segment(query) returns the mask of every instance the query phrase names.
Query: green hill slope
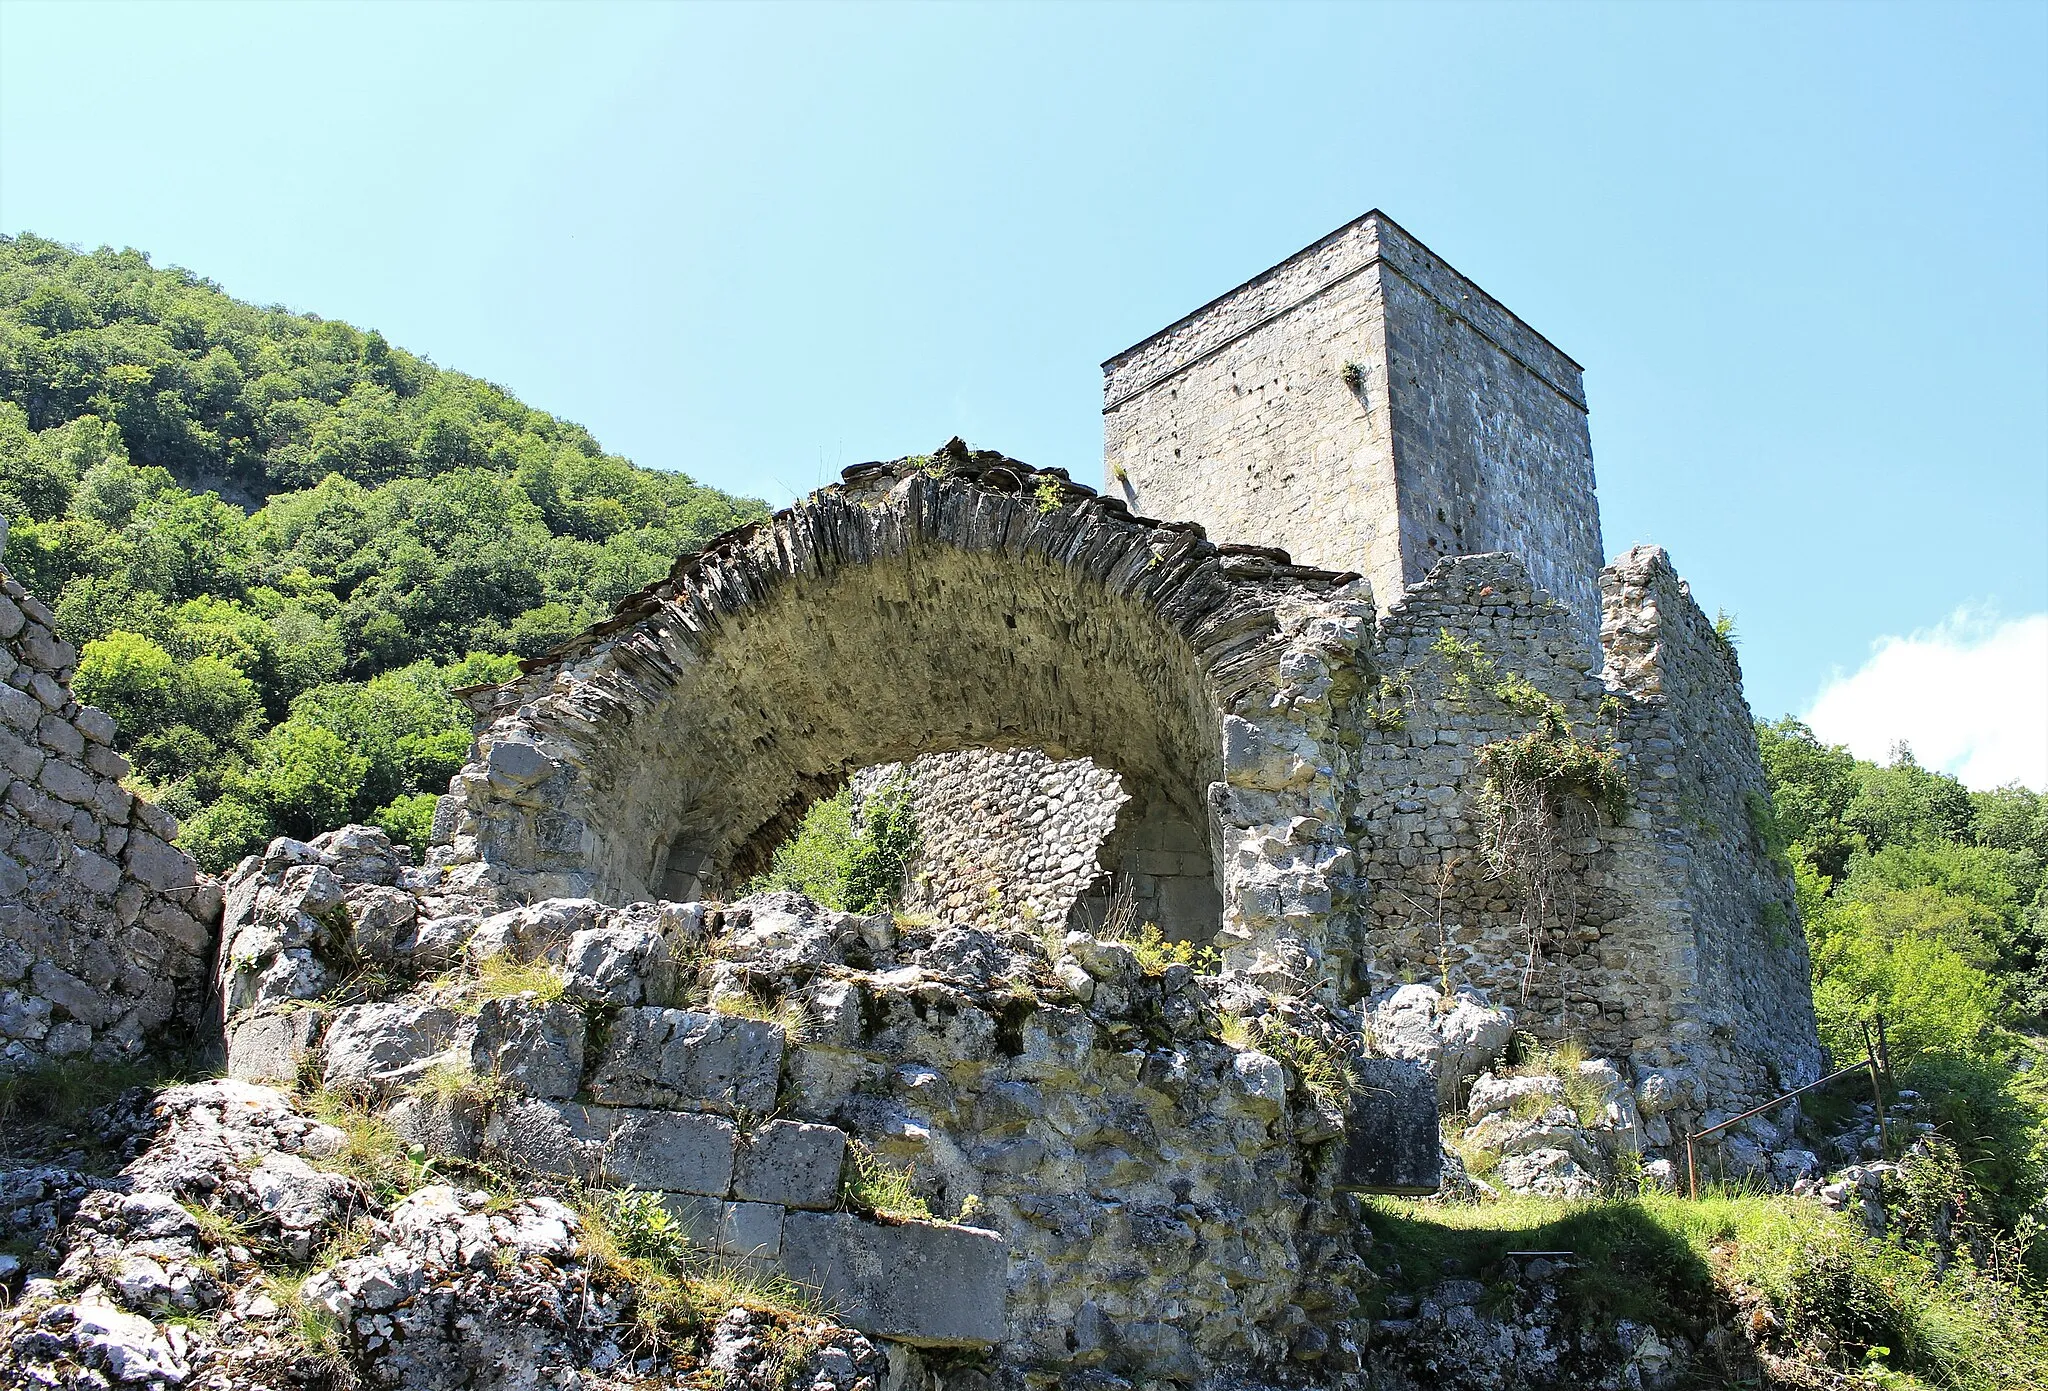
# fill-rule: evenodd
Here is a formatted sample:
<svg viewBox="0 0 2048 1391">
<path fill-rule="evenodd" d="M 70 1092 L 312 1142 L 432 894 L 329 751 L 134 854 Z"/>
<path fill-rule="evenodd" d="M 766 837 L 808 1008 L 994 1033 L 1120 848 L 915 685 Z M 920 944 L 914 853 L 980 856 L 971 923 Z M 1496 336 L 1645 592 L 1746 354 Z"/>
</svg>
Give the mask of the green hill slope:
<svg viewBox="0 0 2048 1391">
<path fill-rule="evenodd" d="M 348 324 L 243 303 L 182 269 L 156 269 L 136 251 L 84 253 L 26 234 L 0 240 L 0 509 L 14 526 L 5 564 L 56 609 L 62 635 L 82 648 L 79 694 L 115 713 L 139 777 L 186 824 L 185 844 L 215 869 L 276 833 L 308 834 L 346 818 L 374 818 L 412 839 L 468 746 L 469 721 L 449 687 L 509 671 L 512 655 L 534 655 L 595 619 L 712 536 L 765 513 L 765 506 L 606 454 L 585 429 L 531 408 L 492 384 L 438 367 Z"/>
</svg>

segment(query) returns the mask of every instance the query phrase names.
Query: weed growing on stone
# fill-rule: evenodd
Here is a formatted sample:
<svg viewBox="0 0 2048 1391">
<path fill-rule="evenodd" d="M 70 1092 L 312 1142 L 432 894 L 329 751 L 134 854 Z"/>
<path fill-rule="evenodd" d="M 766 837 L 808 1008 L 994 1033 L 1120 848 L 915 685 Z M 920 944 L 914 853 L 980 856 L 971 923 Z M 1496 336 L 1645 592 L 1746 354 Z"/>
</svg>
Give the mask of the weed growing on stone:
<svg viewBox="0 0 2048 1391">
<path fill-rule="evenodd" d="M 335 1154 L 316 1161 L 317 1166 L 363 1182 L 381 1204 L 389 1205 L 412 1191 L 415 1168 L 408 1158 L 408 1145 L 385 1116 L 362 1099 L 334 1089 L 319 1088 L 303 1098 L 306 1110 L 319 1120 L 340 1130 L 345 1137 L 343 1147 Z"/>
<path fill-rule="evenodd" d="M 1037 510 L 1042 514 L 1049 514 L 1058 510 L 1062 504 L 1062 492 L 1058 481 L 1050 477 L 1040 478 L 1034 491 L 1034 499 Z"/>
<path fill-rule="evenodd" d="M 479 1002 L 531 994 L 546 1004 L 559 1000 L 565 992 L 566 980 L 559 969 L 540 961 L 518 961 L 505 954 L 486 958 L 476 963 L 472 996 Z"/>
<path fill-rule="evenodd" d="M 1957 1259 L 1945 1264 L 1892 1237 L 1870 1238 L 1852 1218 L 1797 1198 L 1711 1190 L 1695 1201 L 1662 1194 L 1579 1202 L 1516 1196 L 1483 1205 L 1455 1205 L 1387 1199 L 1368 1199 L 1364 1216 L 1375 1237 L 1373 1261 L 1383 1272 L 1415 1272 L 1432 1283 L 1446 1276 L 1488 1280 L 1514 1250 L 1563 1250 L 1572 1255 L 1558 1282 L 1563 1303 L 1587 1319 L 1667 1319 L 1675 1309 L 1714 1323 L 1740 1319 L 1763 1331 L 1773 1353 L 1860 1376 L 1892 1391 L 1979 1391 L 2048 1384 L 2048 1310 L 2037 1293 Z"/>
<path fill-rule="evenodd" d="M 1590 1057 L 1582 1040 L 1568 1037 L 1547 1048 L 1534 1049 L 1513 1075 L 1553 1077 L 1561 1084 L 1567 1104 L 1581 1125 L 1594 1126 L 1601 1120 L 1605 1099 L 1604 1089 L 1597 1079 L 1583 1075 L 1578 1068 Z M 1533 1114 L 1540 1113 L 1548 1104 L 1539 1094 L 1520 1099 L 1515 1108 L 1518 1118 L 1529 1118 L 1520 1111 L 1524 1105 L 1533 1103 Z"/>
<path fill-rule="evenodd" d="M 1285 1023 L 1276 1016 L 1265 1016 L 1258 1021 L 1260 1050 L 1282 1062 L 1300 1087 L 1323 1107 L 1341 1107 L 1347 1088 L 1347 1067 L 1342 1058 L 1330 1047 L 1312 1035 Z"/>
<path fill-rule="evenodd" d="M 1163 975 L 1169 966 L 1177 964 L 1188 966 L 1199 974 L 1214 974 L 1220 967 L 1220 953 L 1211 947 L 1198 946 L 1191 942 L 1166 939 L 1156 923 L 1143 923 L 1134 936 L 1126 940 L 1144 973 L 1152 978 Z"/>
<path fill-rule="evenodd" d="M 302 1276 L 273 1273 L 263 1276 L 263 1290 L 279 1308 L 279 1322 L 286 1341 L 295 1348 L 304 1364 L 300 1374 L 311 1373 L 305 1380 L 341 1391 L 353 1391 L 361 1385 L 349 1347 L 346 1326 L 338 1317 L 306 1300 L 301 1293 Z"/>
<path fill-rule="evenodd" d="M 132 1086 L 172 1086 L 174 1082 L 151 1068 L 134 1064 L 68 1058 L 20 1071 L 0 1074 L 0 1122 L 40 1121 L 58 1125 L 77 1124 L 91 1111 L 111 1103 Z"/>
<path fill-rule="evenodd" d="M 1218 1038 L 1226 1045 L 1240 1052 L 1256 1049 L 1256 1032 L 1254 1022 L 1241 1012 L 1234 1010 L 1225 1010 L 1219 1018 Z"/>
<path fill-rule="evenodd" d="M 891 1167 L 860 1140 L 851 1140 L 848 1147 L 847 1162 L 842 1172 L 841 1199 L 845 1209 L 867 1216 L 930 1220 L 934 1216 L 927 1202 L 913 1191 L 910 1172 Z"/>
<path fill-rule="evenodd" d="M 644 1348 L 654 1353 L 701 1332 L 710 1320 L 736 1306 L 773 1314 L 785 1320 L 800 1320 L 817 1312 L 817 1294 L 787 1278 L 739 1260 L 722 1259 L 691 1243 L 688 1232 L 654 1193 L 631 1190 L 585 1192 L 576 1204 L 582 1255 L 592 1268 L 630 1292 L 634 1335 Z M 801 1338 L 792 1338 L 785 1349 L 778 1342 L 778 1371 L 792 1373 L 811 1349 Z"/>
</svg>

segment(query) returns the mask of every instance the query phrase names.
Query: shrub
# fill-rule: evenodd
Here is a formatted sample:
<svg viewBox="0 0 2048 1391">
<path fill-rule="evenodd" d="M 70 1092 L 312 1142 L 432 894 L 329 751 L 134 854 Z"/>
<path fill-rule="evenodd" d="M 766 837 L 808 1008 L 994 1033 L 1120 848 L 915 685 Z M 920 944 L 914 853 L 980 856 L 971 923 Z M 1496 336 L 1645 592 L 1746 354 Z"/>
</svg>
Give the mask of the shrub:
<svg viewBox="0 0 2048 1391">
<path fill-rule="evenodd" d="M 794 835 L 777 850 L 768 870 L 744 886 L 744 892 L 790 891 L 802 893 L 821 905 L 842 911 L 872 914 L 898 902 L 907 870 L 919 843 L 908 776 L 899 772 L 857 803 L 850 787 L 812 805 Z"/>
</svg>

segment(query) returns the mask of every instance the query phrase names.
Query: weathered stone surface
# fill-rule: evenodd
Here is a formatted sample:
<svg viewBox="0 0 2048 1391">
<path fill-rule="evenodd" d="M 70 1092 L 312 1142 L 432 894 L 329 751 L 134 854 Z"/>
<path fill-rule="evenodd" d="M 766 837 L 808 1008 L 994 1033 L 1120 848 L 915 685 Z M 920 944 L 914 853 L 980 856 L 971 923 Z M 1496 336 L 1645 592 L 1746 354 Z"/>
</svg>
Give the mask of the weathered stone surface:
<svg viewBox="0 0 2048 1391">
<path fill-rule="evenodd" d="M 1435 1081 L 1420 1063 L 1403 1059 L 1371 1058 L 1355 1061 L 1336 1184 L 1343 1191 L 1420 1194 L 1434 1193 L 1441 1184 L 1441 1143 L 1437 1119 Z"/>
<path fill-rule="evenodd" d="M 607 1175 L 639 1188 L 723 1196 L 731 1189 L 737 1134 L 731 1122 L 719 1116 L 646 1109 L 619 1110 L 603 1165 Z"/>
<path fill-rule="evenodd" d="M 324 1037 L 325 1084 L 330 1087 L 396 1088 L 417 1079 L 434 1063 L 460 1047 L 456 1037 L 464 1022 L 450 1010 L 434 1005 L 409 1003 L 353 1005 L 335 1012 Z"/>
<path fill-rule="evenodd" d="M 761 1115 L 774 1111 L 784 1044 L 781 1028 L 760 1021 L 724 1014 L 646 1007 L 623 1010 L 613 1025 L 604 1054 L 589 1079 L 592 1098 L 616 1105 L 708 1104 L 724 1110 L 745 1109 Z"/>
<path fill-rule="evenodd" d="M 963 1226 L 918 1223 L 884 1226 L 846 1214 L 790 1212 L 782 1223 L 781 1260 L 791 1277 L 817 1288 L 840 1319 L 863 1332 L 925 1347 L 989 1346 L 1003 1337 L 1007 1265 L 1002 1239 L 997 1233 Z"/>
<path fill-rule="evenodd" d="M 1385 1055 L 1423 1062 L 1437 1080 L 1441 1100 L 1453 1104 L 1467 1080 L 1485 1072 L 1497 1062 L 1513 1035 L 1514 1019 L 1510 1012 L 1492 1007 L 1484 997 L 1467 986 L 1448 997 L 1429 985 L 1405 985 L 1377 995 L 1369 1003 L 1369 1023 L 1377 1049 Z"/>
<path fill-rule="evenodd" d="M 255 1014 L 236 1020 L 229 1030 L 227 1054 L 229 1076 L 245 1081 L 294 1083 L 303 1064 L 313 1056 L 327 1016 L 315 1008 L 291 1011 Z"/>
<path fill-rule="evenodd" d="M 169 819 L 119 786 L 128 764 L 107 745 L 117 732 L 104 712 L 77 705 L 67 687 L 76 653 L 50 631 L 50 612 L 0 570 L 0 589 L 8 592 L 0 630 L 0 985 L 0 1074 L 58 1059 L 132 1060 L 154 1048 L 218 1059 L 217 1023 L 206 994 L 221 900 L 193 863 L 154 832 Z"/>
<path fill-rule="evenodd" d="M 734 1198 L 801 1208 L 829 1208 L 836 1204 L 848 1137 L 836 1127 L 776 1120 L 752 1132 L 739 1149 L 731 1187 Z"/>
<path fill-rule="evenodd" d="M 603 1172 L 606 1147 L 616 1123 L 616 1113 L 610 1108 L 531 1099 L 518 1100 L 493 1108 L 481 1138 L 485 1151 L 498 1161 L 524 1171 L 593 1181 Z"/>
<path fill-rule="evenodd" d="M 569 1098 L 579 1090 L 584 1064 L 585 1019 L 581 1011 L 566 1001 L 543 1002 L 529 995 L 486 1001 L 477 1015 L 468 1065 L 476 1073 L 524 1095 L 545 1098 Z"/>
<path fill-rule="evenodd" d="M 1218 540 L 1284 548 L 1303 563 L 1360 571 L 1388 601 L 1421 580 L 1441 556 L 1510 550 L 1530 556 L 1539 583 L 1566 602 L 1588 641 L 1600 618 L 1593 580 L 1603 560 L 1586 410 L 1579 367 L 1383 215 L 1362 217 L 1104 364 L 1105 459 L 1111 493 L 1149 515 L 1199 520 Z"/>
</svg>

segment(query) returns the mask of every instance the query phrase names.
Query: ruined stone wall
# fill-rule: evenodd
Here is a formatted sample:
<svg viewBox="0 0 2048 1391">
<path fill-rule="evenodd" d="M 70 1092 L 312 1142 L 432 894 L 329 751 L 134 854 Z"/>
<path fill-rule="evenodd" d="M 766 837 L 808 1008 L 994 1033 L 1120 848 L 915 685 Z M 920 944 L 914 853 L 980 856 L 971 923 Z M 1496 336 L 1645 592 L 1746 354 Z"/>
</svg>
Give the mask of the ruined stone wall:
<svg viewBox="0 0 2048 1391">
<path fill-rule="evenodd" d="M 1638 765 L 1636 804 L 1676 892 L 1662 903 L 1670 934 L 1692 957 L 1696 988 L 1687 1019 L 1674 1030 L 1673 1057 L 1700 1070 L 1699 1110 L 1733 1113 L 1735 1098 L 1787 1089 L 1818 1078 L 1821 1064 L 1810 987 L 1810 964 L 1787 863 L 1773 857 L 1760 834 L 1769 794 L 1736 655 L 1693 599 L 1660 547 L 1642 546 L 1629 551 L 1604 573 L 1606 678 L 1629 698 L 1623 730 Z"/>
<path fill-rule="evenodd" d="M 1091 938 L 836 914 L 784 893 L 722 905 L 554 900 L 483 915 L 438 895 L 433 872 L 402 869 L 382 833 L 351 827 L 304 845 L 280 840 L 232 876 L 223 993 L 230 1003 L 230 1068 L 238 1079 L 286 1082 L 308 1075 L 368 1102 L 431 1154 L 483 1159 L 498 1170 L 655 1191 L 698 1244 L 817 1285 L 836 1317 L 873 1336 L 919 1347 L 989 1347 L 995 1386 L 1085 1385 L 1091 1372 L 1221 1387 L 1236 1373 L 1350 1364 L 1365 1330 L 1353 1186 L 1430 1191 L 1439 1172 L 1432 1096 L 1395 1073 L 1375 1074 L 1373 1126 L 1350 1125 L 1342 1089 L 1317 1092 L 1276 1055 L 1225 1038 L 1225 1009 L 1342 1050 L 1357 1025 L 1236 980 L 1200 980 L 1187 965 L 1147 966 L 1125 945 Z M 871 1220 L 845 1181 L 873 1161 L 906 1174 L 935 1221 Z M 508 993 L 491 985 L 494 963 L 531 963 L 522 981 L 555 977 L 559 991 Z"/>
<path fill-rule="evenodd" d="M 1596 576 L 1603 558 L 1580 367 L 1384 216 L 1372 212 L 1105 364 L 1105 456 L 1111 487 L 1140 512 L 1197 521 L 1228 541 L 1283 547 L 1305 562 L 1364 572 L 1384 606 L 1445 556 L 1506 550 L 1523 554 L 1535 578 L 1573 612 L 1589 645 L 1599 624 Z"/>
<path fill-rule="evenodd" d="M 77 653 L 55 634 L 51 611 L 0 568 L 0 868 L 0 1072 L 68 1058 L 135 1059 L 147 1052 L 177 1053 L 202 1043 L 208 1032 L 208 972 L 222 899 L 219 888 L 174 847 L 175 821 L 120 785 L 130 766 L 112 747 L 115 723 L 103 712 L 75 701 L 69 688 Z"/>
<path fill-rule="evenodd" d="M 1598 676 L 1570 618 L 1531 585 L 1516 557 L 1486 556 L 1447 561 L 1381 619 L 1375 653 L 1381 721 L 1369 734 L 1353 822 L 1370 910 L 1366 937 L 1375 988 L 1413 981 L 1477 986 L 1516 1010 L 1519 1024 L 1545 1039 L 1580 1038 L 1594 1053 L 1631 1060 L 1639 1079 L 1655 1074 L 1664 1117 L 1651 1120 L 1650 1144 L 1670 1145 L 1680 1127 L 1817 1077 L 1820 1056 L 1811 1003 L 1809 965 L 1787 871 L 1758 839 L 1749 804 L 1766 796 L 1760 757 L 1734 658 L 1658 549 L 1638 548 L 1604 573 L 1606 672 Z M 1526 732 L 1535 723 L 1487 690 L 1498 675 L 1521 675 L 1565 708 L 1578 735 L 1622 754 L 1632 805 L 1622 821 L 1594 814 L 1570 850 L 1570 893 L 1532 936 L 1519 896 L 1488 871 L 1481 849 L 1479 747 Z M 1458 660 L 1445 656 L 1444 633 L 1485 653 L 1492 671 L 1460 683 Z"/>
<path fill-rule="evenodd" d="M 1128 930 L 1151 923 L 1171 940 L 1207 943 L 1217 934 L 1223 907 L 1207 828 L 1167 802 L 1132 798 L 1115 773 L 1087 759 L 1057 760 L 1033 748 L 1004 751 L 972 750 L 926 757 L 901 766 L 908 779 L 919 830 L 919 846 L 907 876 L 905 907 L 916 912 L 943 912 L 952 920 L 987 926 L 1022 920 L 1051 929 L 1073 926 L 1102 931 L 1116 915 Z"/>
<path fill-rule="evenodd" d="M 1447 560 L 1381 618 L 1375 652 L 1381 679 L 1378 724 L 1365 735 L 1364 769 L 1351 815 L 1371 908 L 1366 943 L 1374 988 L 1418 981 L 1476 986 L 1514 1009 L 1522 1026 L 1546 1038 L 1580 1037 L 1596 1054 L 1627 1057 L 1647 1041 L 1667 1036 L 1690 974 L 1690 959 L 1654 916 L 1637 911 L 1663 887 L 1631 876 L 1627 850 L 1642 834 L 1636 827 L 1594 814 L 1570 848 L 1571 891 L 1557 913 L 1529 921 L 1521 895 L 1493 874 L 1484 857 L 1480 806 L 1487 780 L 1477 757 L 1483 745 L 1525 734 L 1538 720 L 1497 698 L 1493 688 L 1505 677 L 1521 677 L 1563 706 L 1582 738 L 1612 742 L 1615 732 L 1589 650 L 1568 613 L 1533 586 L 1518 557 L 1491 555 Z M 1488 665 L 1475 666 L 1446 648 L 1445 635 L 1481 654 Z"/>
<path fill-rule="evenodd" d="M 1057 760 L 1034 748 L 999 751 L 972 750 L 927 756 L 905 766 L 919 832 L 919 847 L 909 871 L 904 904 L 907 911 L 945 914 L 949 920 L 982 925 L 1020 918 L 1054 928 L 1064 926 L 1074 906 L 1101 874 L 1098 852 L 1115 827 L 1118 812 L 1128 799 L 1116 774 L 1088 759 Z"/>
</svg>

